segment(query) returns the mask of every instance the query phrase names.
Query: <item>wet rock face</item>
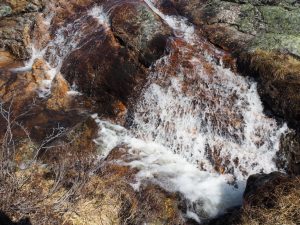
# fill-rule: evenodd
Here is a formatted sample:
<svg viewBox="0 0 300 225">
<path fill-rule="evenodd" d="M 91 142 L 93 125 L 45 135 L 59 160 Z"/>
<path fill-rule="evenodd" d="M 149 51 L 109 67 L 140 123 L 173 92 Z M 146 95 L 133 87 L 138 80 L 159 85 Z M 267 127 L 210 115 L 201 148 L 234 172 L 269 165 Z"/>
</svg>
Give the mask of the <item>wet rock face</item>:
<svg viewBox="0 0 300 225">
<path fill-rule="evenodd" d="M 43 1 L 39 0 L 22 0 L 20 1 L 6 0 L 0 3 L 0 19 L 1 17 L 0 26 L 0 48 L 5 49 L 9 51 L 19 59 L 28 59 L 31 53 L 30 42 L 31 37 L 30 36 L 32 32 L 36 16 L 38 11 L 42 10 L 43 6 Z"/>
<path fill-rule="evenodd" d="M 14 17 L 9 17 L 1 18 L 0 25 L 0 47 L 9 51 L 19 59 L 29 59 L 31 51 L 29 44 L 30 44 L 30 33 L 32 30 L 34 23 L 35 14 L 27 14 L 27 15 Z"/>
<path fill-rule="evenodd" d="M 167 40 L 172 34 L 171 30 L 161 21 L 161 19 L 142 3 L 123 3 L 111 12 L 111 27 L 106 27 L 110 25 L 97 24 L 95 19 L 89 18 L 89 24 L 84 30 L 85 35 L 80 42 L 80 47 L 69 55 L 64 61 L 61 71 L 70 84 L 76 84 L 80 91 L 100 103 L 104 113 L 113 114 L 114 106 L 119 100 L 126 106 L 129 96 L 133 96 L 137 88 L 142 86 L 146 79 L 146 68 L 163 55 L 166 48 Z"/>
<path fill-rule="evenodd" d="M 150 8 L 143 4 L 127 4 L 119 7 L 113 12 L 112 17 L 112 29 L 115 36 L 120 39 L 123 44 L 128 46 L 129 48 L 133 48 L 134 51 L 139 53 L 139 57 L 141 61 L 144 65 L 148 66 L 163 55 L 168 37 L 172 35 L 171 29 L 165 25 L 162 21 L 157 15 L 152 12 Z"/>
<path fill-rule="evenodd" d="M 289 168 L 288 168 L 290 172 L 296 174 L 300 175 L 300 135 L 294 132 L 287 134 L 286 136 L 282 138 L 281 143 L 282 148 L 283 152 L 287 155 L 287 158 L 289 162 Z"/>
<path fill-rule="evenodd" d="M 101 104 L 101 111 L 112 115 L 113 112 L 113 106 L 117 100 L 124 102 L 126 102 L 132 93 L 133 89 L 140 79 L 145 79 L 144 74 L 144 70 L 137 60 L 135 54 L 124 47 L 118 44 L 111 33 L 107 34 L 97 32 L 86 37 L 89 41 L 79 49 L 73 52 L 64 62 L 62 69 L 62 73 L 70 84 L 75 84 L 81 92 L 97 101 L 97 102 Z"/>
</svg>

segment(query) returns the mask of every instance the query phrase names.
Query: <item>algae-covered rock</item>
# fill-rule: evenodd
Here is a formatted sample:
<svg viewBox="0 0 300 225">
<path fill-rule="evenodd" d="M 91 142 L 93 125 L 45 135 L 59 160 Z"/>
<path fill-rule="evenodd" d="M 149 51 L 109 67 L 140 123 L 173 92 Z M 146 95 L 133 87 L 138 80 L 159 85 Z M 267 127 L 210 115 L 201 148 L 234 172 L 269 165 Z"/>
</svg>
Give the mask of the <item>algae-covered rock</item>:
<svg viewBox="0 0 300 225">
<path fill-rule="evenodd" d="M 42 10 L 44 6 L 45 2 L 44 0 L 3 0 L 3 2 L 11 8 L 13 14 L 26 13 L 32 12 L 36 12 Z"/>
<path fill-rule="evenodd" d="M 31 40 L 30 36 L 34 25 L 34 21 L 35 15 L 33 14 L 27 14 L 22 16 L 10 17 L 5 17 L 0 20 L 0 47 L 11 52 L 16 58 L 21 59 L 29 59 L 31 52 L 30 44 Z"/>
<path fill-rule="evenodd" d="M 8 16 L 12 14 L 12 8 L 10 6 L 6 5 L 0 5 L 0 18 L 3 17 Z"/>
</svg>

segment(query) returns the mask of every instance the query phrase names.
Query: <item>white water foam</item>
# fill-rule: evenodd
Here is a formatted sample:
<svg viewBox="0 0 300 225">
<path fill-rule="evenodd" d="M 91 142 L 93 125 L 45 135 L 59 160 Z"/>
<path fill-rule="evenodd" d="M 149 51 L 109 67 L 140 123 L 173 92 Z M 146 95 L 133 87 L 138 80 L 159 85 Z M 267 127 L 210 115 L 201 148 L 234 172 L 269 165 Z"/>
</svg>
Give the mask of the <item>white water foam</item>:
<svg viewBox="0 0 300 225">
<path fill-rule="evenodd" d="M 167 25 L 168 25 L 173 29 L 174 33 L 177 37 L 182 38 L 186 41 L 190 43 L 193 43 L 195 38 L 195 33 L 194 26 L 190 25 L 188 22 L 187 18 L 182 17 L 178 16 L 173 16 L 165 15 L 156 8 L 154 4 L 155 1 L 148 0 L 144 0 L 144 2 L 148 5 L 150 9 L 165 21 Z"/>
<path fill-rule="evenodd" d="M 136 176 L 138 183 L 134 185 L 138 188 L 141 183 L 146 181 L 150 181 L 159 185 L 165 189 L 172 192 L 180 192 L 192 203 L 196 203 L 202 206 L 200 207 L 190 208 L 190 211 L 195 213 L 202 218 L 211 218 L 225 211 L 225 209 L 242 204 L 241 203 L 242 198 L 241 198 L 245 183 L 243 182 L 238 183 L 239 187 L 238 189 L 228 183 L 234 182 L 232 175 L 221 175 L 199 170 L 196 165 L 191 163 L 179 154 L 174 153 L 167 148 L 155 142 L 146 142 L 139 139 L 131 139 L 127 142 L 130 148 L 129 153 L 138 158 L 138 159 L 126 164 L 139 169 L 139 171 Z"/>
<path fill-rule="evenodd" d="M 105 29 L 109 29 L 110 28 L 110 24 L 109 15 L 104 11 L 103 6 L 97 6 L 93 7 L 90 11 L 89 9 L 88 15 L 92 16 L 94 18 L 98 21 L 99 24 L 103 25 Z"/>
<path fill-rule="evenodd" d="M 129 131 L 98 119 L 100 129 L 97 141 L 101 147 L 102 155 L 106 157 L 113 148 L 119 145 L 124 144 L 128 146 L 131 158 L 125 162 L 118 162 L 139 169 L 133 187 L 137 189 L 144 183 L 151 182 L 159 185 L 168 191 L 181 193 L 186 200 L 187 208 L 186 216 L 199 222 L 203 219 L 214 217 L 230 208 L 241 204 L 246 181 L 250 174 L 263 172 L 267 173 L 278 170 L 274 161 L 278 150 L 280 138 L 287 130 L 287 125 L 280 126 L 272 119 L 264 115 L 262 104 L 258 95 L 255 83 L 223 67 L 221 63 L 215 62 L 214 57 L 201 48 L 202 44 L 200 40 L 184 19 L 175 17 L 165 16 L 149 1 L 145 0 L 149 7 L 170 25 L 186 43 L 158 61 L 153 65 L 148 83 L 135 106 L 132 124 Z M 176 65 L 172 64 L 172 54 L 178 54 L 176 58 Z M 210 69 L 206 68 L 204 64 L 210 64 Z"/>
<path fill-rule="evenodd" d="M 118 125 L 113 124 L 108 121 L 104 121 L 99 119 L 98 114 L 93 114 L 92 117 L 95 121 L 99 127 L 98 136 L 94 141 L 99 147 L 100 151 L 99 152 L 99 156 L 101 159 L 105 159 L 112 149 L 123 143 L 125 143 L 125 140 L 129 137 L 128 134 L 127 130 L 125 128 Z"/>
<path fill-rule="evenodd" d="M 280 135 L 286 130 L 286 126 L 278 127 L 275 120 L 268 118 L 264 115 L 260 100 L 256 91 L 256 85 L 239 76 L 235 75 L 229 70 L 216 66 L 217 70 L 213 77 L 204 73 L 203 68 L 195 66 L 193 75 L 190 70 L 188 75 L 198 78 L 191 83 L 184 84 L 185 74 L 178 73 L 176 77 L 158 72 L 153 74 L 153 78 L 136 107 L 134 118 L 134 129 L 135 135 L 145 140 L 157 142 L 167 147 L 174 152 L 181 155 L 191 162 L 208 171 L 213 171 L 211 156 L 207 151 L 214 151 L 219 153 L 221 158 L 225 159 L 230 166 L 232 171 L 237 178 L 244 179 L 246 173 L 272 172 L 277 169 L 273 160 L 279 148 Z M 188 85 L 187 93 L 182 91 L 182 85 Z M 159 83 L 168 82 L 167 87 Z M 206 95 L 202 100 L 200 96 L 204 93 Z M 217 117 L 228 117 L 226 120 Z M 238 159 L 238 167 L 234 164 Z M 230 100 L 234 96 L 238 99 Z M 182 70 L 179 65 L 178 71 Z"/>
<path fill-rule="evenodd" d="M 238 182 L 240 189 L 230 185 L 234 180 L 232 175 L 220 175 L 200 170 L 193 164 L 189 162 L 183 157 L 171 151 L 167 148 L 155 142 L 147 142 L 141 139 L 134 138 L 129 131 L 122 127 L 111 123 L 107 121 L 100 120 L 97 114 L 92 115 L 99 127 L 98 138 L 94 141 L 98 145 L 100 150 L 99 155 L 101 159 L 106 158 L 110 151 L 116 147 L 123 144 L 127 145 L 129 149 L 128 153 L 133 157 L 129 162 L 118 161 L 119 163 L 140 169 L 136 176 L 137 182 L 131 185 L 137 190 L 146 181 L 150 181 L 157 184 L 171 192 L 181 192 L 189 202 L 189 213 L 198 219 L 199 214 L 203 218 L 210 218 L 215 216 L 224 211 L 229 207 L 240 205 L 242 200 L 241 196 L 246 182 Z M 202 206 L 197 208 L 197 204 Z M 191 203 L 197 203 L 196 205 Z"/>
</svg>

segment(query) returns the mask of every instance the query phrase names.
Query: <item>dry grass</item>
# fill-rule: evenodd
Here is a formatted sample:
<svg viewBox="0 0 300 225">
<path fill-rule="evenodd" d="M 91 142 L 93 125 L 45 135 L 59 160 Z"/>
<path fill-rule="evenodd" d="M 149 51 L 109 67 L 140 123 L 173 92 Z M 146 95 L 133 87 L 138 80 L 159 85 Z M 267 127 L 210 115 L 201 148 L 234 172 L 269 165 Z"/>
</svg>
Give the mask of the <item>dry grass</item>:
<svg viewBox="0 0 300 225">
<path fill-rule="evenodd" d="M 250 67 L 256 71 L 257 71 L 265 77 L 272 80 L 283 80 L 287 78 L 287 76 L 292 77 L 294 76 L 299 79 L 300 75 L 300 61 L 294 57 L 290 55 L 286 54 L 278 54 L 278 52 L 271 52 L 257 49 L 254 53 L 251 54 L 250 61 Z"/>
<path fill-rule="evenodd" d="M 279 185 L 273 186 L 272 184 L 268 185 L 262 190 L 259 192 L 266 192 L 262 194 L 262 196 L 258 193 L 249 201 L 255 201 L 255 205 L 247 204 L 246 203 L 244 207 L 240 225 L 262 225 L 260 224 L 268 225 L 296 225 L 300 224 L 300 179 L 299 177 L 280 183 Z"/>
<path fill-rule="evenodd" d="M 120 209 L 121 211 L 124 194 L 130 193 L 121 178 L 117 175 L 103 176 L 91 173 L 95 169 L 93 158 L 80 159 L 73 156 L 73 161 L 70 159 L 56 158 L 56 161 L 46 165 L 41 162 L 37 161 L 29 165 L 27 169 L 22 170 L 17 168 L 8 175 L 1 177 L 0 192 L 0 210 L 4 212 L 12 218 L 17 221 L 25 217 L 29 217 L 32 223 L 40 225 L 45 224 L 87 225 L 100 224 L 100 225 L 121 224 Z M 64 146 L 66 152 L 70 152 L 74 150 Z"/>
<path fill-rule="evenodd" d="M 119 200 L 117 194 L 113 195 L 108 193 L 114 189 L 106 190 L 103 179 L 93 174 L 95 167 L 95 145 L 93 141 L 94 136 L 97 131 L 97 126 L 92 121 L 88 120 L 71 129 L 56 128 L 38 143 L 33 140 L 28 130 L 20 121 L 25 114 L 30 115 L 31 111 L 23 112 L 24 115 L 15 114 L 13 101 L 9 104 L 0 103 L 0 123 L 2 127 L 0 137 L 1 148 L 0 153 L 0 212 L 4 213 L 14 220 L 17 221 L 25 217 L 29 217 L 32 223 L 40 225 L 45 224 L 93 224 L 91 221 L 100 220 L 109 214 L 103 211 L 109 208 L 102 205 L 110 205 L 114 208 L 110 208 L 111 214 L 118 210 L 116 204 Z M 114 217 L 109 215 L 109 218 L 116 218 L 118 214 Z M 110 224 L 107 218 L 105 224 Z M 95 189 L 99 189 L 98 193 Z"/>
</svg>

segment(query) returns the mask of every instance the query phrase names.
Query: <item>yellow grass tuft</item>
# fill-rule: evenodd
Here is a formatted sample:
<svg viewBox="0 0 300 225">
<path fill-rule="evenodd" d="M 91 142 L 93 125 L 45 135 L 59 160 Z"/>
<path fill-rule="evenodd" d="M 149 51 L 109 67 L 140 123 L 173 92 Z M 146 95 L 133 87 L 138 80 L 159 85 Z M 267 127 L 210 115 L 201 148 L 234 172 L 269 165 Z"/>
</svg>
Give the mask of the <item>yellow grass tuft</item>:
<svg viewBox="0 0 300 225">
<path fill-rule="evenodd" d="M 295 75 L 299 80 L 300 74 L 300 60 L 296 59 L 296 58 L 286 54 L 278 54 L 278 52 L 271 52 L 258 49 L 253 53 L 251 54 L 250 65 L 250 67 L 260 72 L 263 76 L 267 78 L 271 78 L 273 80 L 282 80 L 287 78 L 288 75 L 291 79 Z"/>
<path fill-rule="evenodd" d="M 300 224 L 300 179 L 299 177 L 286 182 L 283 182 L 275 187 L 274 190 L 260 190 L 263 191 L 268 191 L 268 199 L 262 197 L 261 202 L 253 206 L 246 204 L 243 209 L 243 212 L 240 225 L 296 225 Z M 265 207 L 266 201 L 271 201 L 274 205 L 270 207 Z"/>
</svg>

